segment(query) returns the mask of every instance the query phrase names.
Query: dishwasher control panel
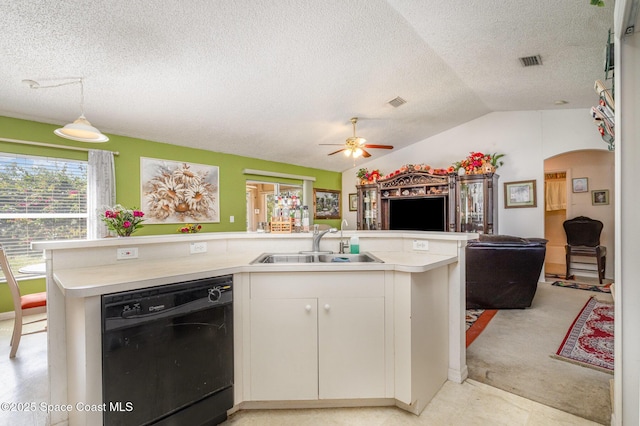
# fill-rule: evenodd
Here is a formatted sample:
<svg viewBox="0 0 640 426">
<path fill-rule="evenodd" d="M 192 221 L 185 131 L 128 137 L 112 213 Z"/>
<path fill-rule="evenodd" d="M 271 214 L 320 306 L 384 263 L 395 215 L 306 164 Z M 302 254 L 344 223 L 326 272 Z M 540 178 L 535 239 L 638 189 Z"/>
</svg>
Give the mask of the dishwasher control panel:
<svg viewBox="0 0 640 426">
<path fill-rule="evenodd" d="M 233 283 L 232 276 L 227 276 L 202 279 L 183 282 L 106 295 L 102 296 L 102 314 L 105 321 L 112 319 L 132 319 L 150 315 L 158 315 L 164 312 L 172 312 L 176 310 L 197 310 L 203 308 L 208 308 L 214 305 L 232 303 L 232 295 Z"/>
</svg>

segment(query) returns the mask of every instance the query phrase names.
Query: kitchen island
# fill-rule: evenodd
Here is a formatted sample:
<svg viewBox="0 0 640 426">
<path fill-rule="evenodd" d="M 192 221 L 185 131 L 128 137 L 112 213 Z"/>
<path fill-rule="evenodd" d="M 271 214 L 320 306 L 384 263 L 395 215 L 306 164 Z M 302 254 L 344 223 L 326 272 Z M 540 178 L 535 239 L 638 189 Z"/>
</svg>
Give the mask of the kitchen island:
<svg viewBox="0 0 640 426">
<path fill-rule="evenodd" d="M 100 312 L 102 295 L 196 279 L 232 274 L 234 278 L 234 410 L 257 408 L 359 406 L 368 405 L 396 405 L 418 415 L 446 380 L 461 382 L 467 377 L 464 334 L 464 247 L 473 234 L 427 232 L 349 231 L 343 236 L 359 235 L 361 249 L 381 259 L 383 263 L 307 263 L 251 264 L 261 253 L 293 253 L 311 248 L 311 234 L 211 233 L 34 243 L 35 249 L 45 249 L 49 319 L 48 353 L 51 406 L 102 405 L 101 323 Z M 50 412 L 50 424 L 103 424 L 101 412 L 75 410 Z M 321 244 L 323 250 L 338 251 L 340 236 L 327 235 Z M 128 252 L 124 259 L 118 259 L 118 250 Z"/>
</svg>

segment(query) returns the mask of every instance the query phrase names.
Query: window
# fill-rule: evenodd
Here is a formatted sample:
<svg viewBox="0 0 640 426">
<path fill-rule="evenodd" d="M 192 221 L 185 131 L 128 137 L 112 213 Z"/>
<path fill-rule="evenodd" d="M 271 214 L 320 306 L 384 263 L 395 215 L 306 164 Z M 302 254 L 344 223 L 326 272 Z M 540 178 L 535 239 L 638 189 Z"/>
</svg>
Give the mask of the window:
<svg viewBox="0 0 640 426">
<path fill-rule="evenodd" d="M 42 262 L 42 252 L 32 250 L 30 246 L 31 241 L 44 240 L 83 239 L 87 238 L 87 161 L 58 159 L 0 153 L 0 242 L 5 249 L 15 273 L 25 265 Z"/>
<path fill-rule="evenodd" d="M 264 221 L 269 222 L 274 212 L 275 207 L 279 200 L 281 204 L 286 204 L 290 207 L 293 199 L 296 205 L 301 207 L 302 193 L 302 186 L 298 185 L 280 184 L 276 183 L 274 186 L 274 194 L 265 194 L 265 206 L 266 204 L 265 214 L 263 218 Z"/>
</svg>

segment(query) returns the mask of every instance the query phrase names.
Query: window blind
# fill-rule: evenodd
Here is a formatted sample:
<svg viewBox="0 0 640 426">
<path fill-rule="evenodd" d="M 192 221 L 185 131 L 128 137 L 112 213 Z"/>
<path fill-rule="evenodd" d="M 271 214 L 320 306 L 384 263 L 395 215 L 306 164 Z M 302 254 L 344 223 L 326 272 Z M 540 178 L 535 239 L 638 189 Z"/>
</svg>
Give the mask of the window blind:
<svg viewBox="0 0 640 426">
<path fill-rule="evenodd" d="M 31 249 L 31 242 L 41 240 L 84 239 L 87 234 L 87 161 L 81 161 L 0 153 L 0 243 L 4 246 L 15 274 L 20 267 L 34 263 L 42 262 L 42 253 Z"/>
</svg>

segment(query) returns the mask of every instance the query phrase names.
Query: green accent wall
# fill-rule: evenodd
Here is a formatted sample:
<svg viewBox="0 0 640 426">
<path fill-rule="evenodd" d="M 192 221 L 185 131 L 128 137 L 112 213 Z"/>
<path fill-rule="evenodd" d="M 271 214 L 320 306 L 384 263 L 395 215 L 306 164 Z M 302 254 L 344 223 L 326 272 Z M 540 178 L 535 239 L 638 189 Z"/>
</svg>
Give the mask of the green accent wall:
<svg viewBox="0 0 640 426">
<path fill-rule="evenodd" d="M 342 180 L 341 173 L 223 153 L 116 135 L 108 134 L 110 142 L 96 144 L 70 141 L 54 135 L 53 131 L 61 126 L 0 116 L 0 138 L 14 139 L 85 148 L 110 150 L 120 152 L 115 158 L 116 188 L 116 202 L 127 207 L 140 207 L 140 158 L 144 157 L 219 166 L 220 223 L 202 223 L 204 232 L 212 232 L 245 231 L 246 215 L 245 186 L 246 180 L 276 181 L 290 183 L 301 183 L 301 181 L 242 174 L 244 169 L 251 169 L 315 177 L 314 188 L 341 190 Z M 0 141 L 0 152 L 4 152 L 53 157 L 86 160 L 88 153 L 63 149 L 31 146 Z M 179 224 L 155 224 L 145 226 L 134 235 L 151 235 L 176 233 Z M 338 227 L 341 220 L 318 220 L 317 223 L 324 223 Z M 0 300 L 0 313 L 6 310 L 3 296 Z M 3 284 L 0 288 L 0 296 L 7 287 Z M 312 209 L 313 200 L 305 200 Z M 230 223 L 230 215 L 235 217 L 234 223 Z M 41 292 L 43 287 L 32 289 Z"/>
<path fill-rule="evenodd" d="M 45 291 L 46 283 L 44 278 L 35 278 L 37 279 L 22 280 L 18 282 L 22 295 Z M 10 290 L 5 281 L 0 284 L 0 313 L 13 311 L 13 307 Z"/>
</svg>

